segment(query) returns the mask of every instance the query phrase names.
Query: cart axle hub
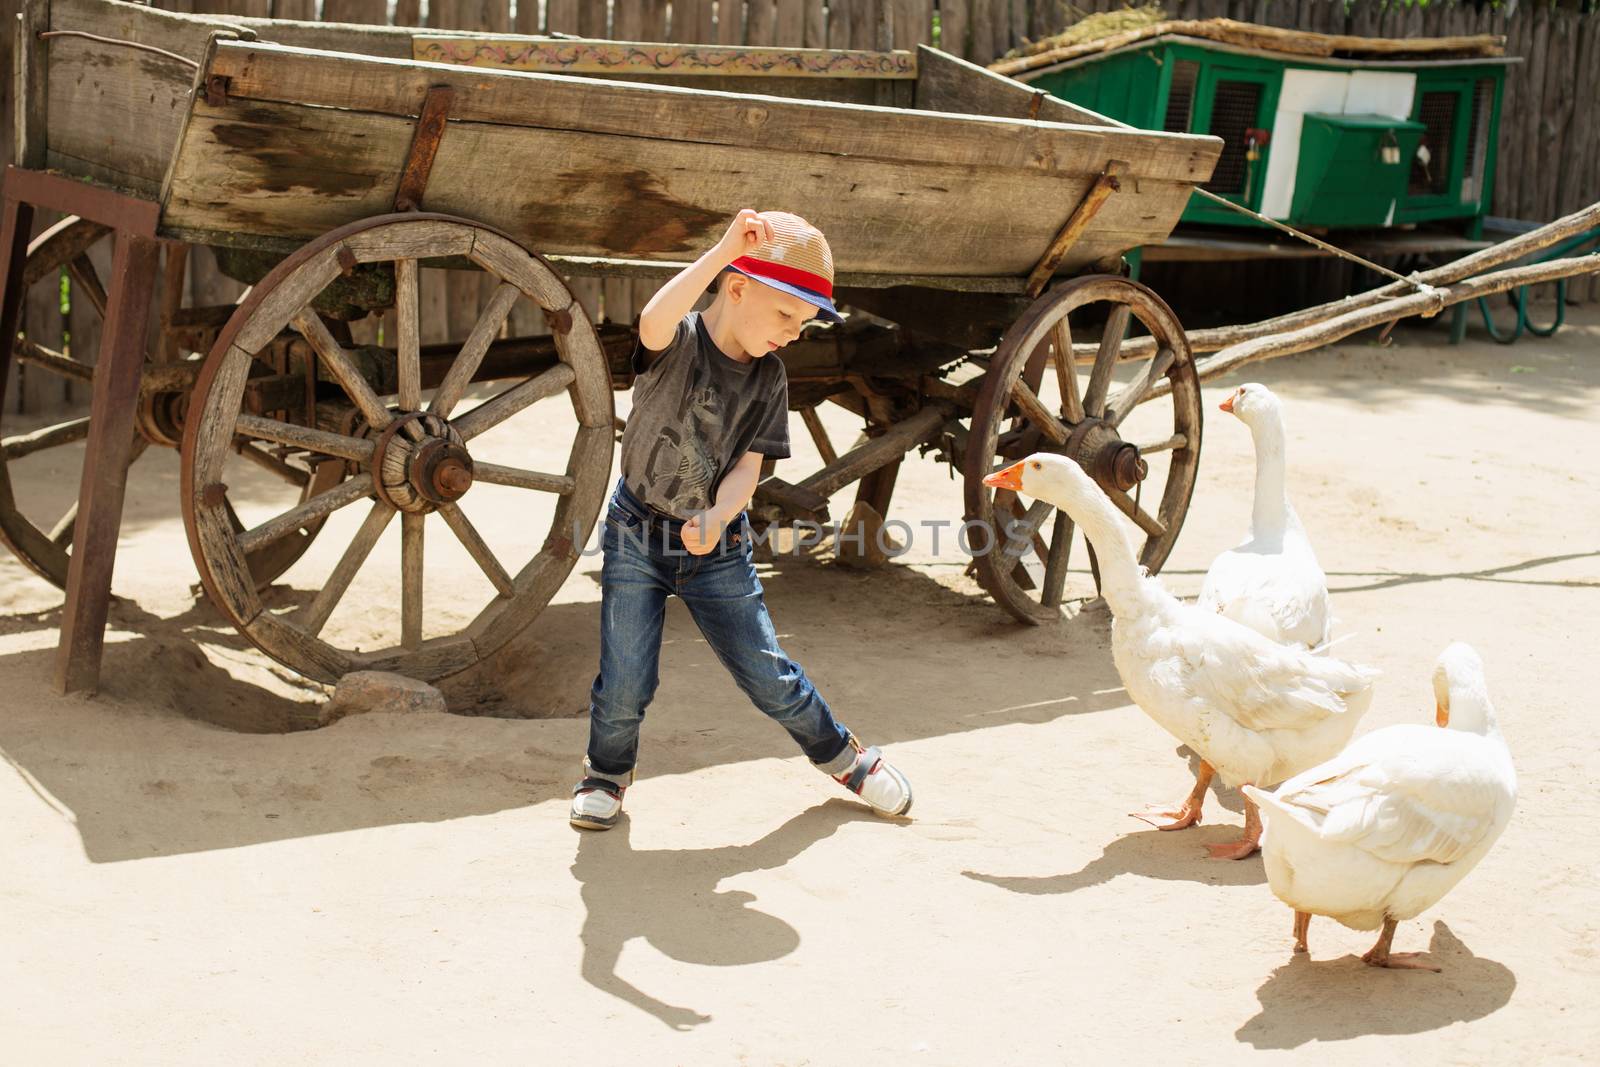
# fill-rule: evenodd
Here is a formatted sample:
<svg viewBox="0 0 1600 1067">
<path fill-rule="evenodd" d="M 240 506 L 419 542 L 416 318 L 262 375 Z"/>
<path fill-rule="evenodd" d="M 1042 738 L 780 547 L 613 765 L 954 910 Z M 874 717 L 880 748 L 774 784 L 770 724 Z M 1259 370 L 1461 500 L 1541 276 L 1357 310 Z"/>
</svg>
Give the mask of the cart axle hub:
<svg viewBox="0 0 1600 1067">
<path fill-rule="evenodd" d="M 1137 448 L 1130 443 L 1121 442 L 1114 448 L 1105 450 L 1101 455 L 1101 467 L 1104 472 L 1102 480 L 1108 480 L 1120 490 L 1127 491 L 1132 489 L 1148 475 L 1148 464 L 1140 456 Z"/>
<path fill-rule="evenodd" d="M 1125 492 L 1131 490 L 1148 476 L 1148 464 L 1140 455 L 1136 446 L 1121 439 L 1116 430 L 1110 423 L 1091 416 L 1077 426 L 1061 451 L 1077 461 L 1099 484 Z"/>
<path fill-rule="evenodd" d="M 458 431 L 444 419 L 424 411 L 398 415 L 380 435 L 371 462 L 374 486 L 391 505 L 403 511 L 424 513 L 461 498 L 473 484 L 475 471 L 472 459 Z"/>
<path fill-rule="evenodd" d="M 409 482 L 421 496 L 436 505 L 459 499 L 473 484 L 474 471 L 473 462 L 465 447 L 452 441 L 436 438 L 430 438 L 414 448 L 411 454 Z"/>
</svg>

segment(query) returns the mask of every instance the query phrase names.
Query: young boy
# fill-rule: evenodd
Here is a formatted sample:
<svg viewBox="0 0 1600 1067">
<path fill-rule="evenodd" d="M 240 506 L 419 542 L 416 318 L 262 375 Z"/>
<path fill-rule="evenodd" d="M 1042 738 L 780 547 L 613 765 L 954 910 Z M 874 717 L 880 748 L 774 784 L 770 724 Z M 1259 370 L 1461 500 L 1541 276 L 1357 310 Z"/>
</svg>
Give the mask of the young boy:
<svg viewBox="0 0 1600 1067">
<path fill-rule="evenodd" d="M 786 373 L 779 359 L 766 357 L 799 336 L 805 322 L 818 315 L 842 322 L 832 303 L 832 255 L 821 232 L 796 215 L 742 209 L 717 244 L 664 286 L 642 310 L 634 357 L 634 404 L 622 441 L 621 473 L 603 528 L 601 663 L 591 691 L 591 730 L 583 778 L 575 788 L 569 819 L 574 827 L 603 830 L 615 825 L 634 773 L 640 725 L 657 687 L 665 604 L 671 594 L 682 598 L 711 648 L 752 702 L 786 729 L 812 762 L 883 815 L 903 815 L 913 802 L 909 782 L 873 748 L 864 748 L 835 718 L 802 669 L 779 646 L 754 568 L 745 506 L 754 492 L 763 458 L 789 456 Z M 721 276 L 714 302 L 702 314 L 691 311 L 698 297 Z"/>
</svg>

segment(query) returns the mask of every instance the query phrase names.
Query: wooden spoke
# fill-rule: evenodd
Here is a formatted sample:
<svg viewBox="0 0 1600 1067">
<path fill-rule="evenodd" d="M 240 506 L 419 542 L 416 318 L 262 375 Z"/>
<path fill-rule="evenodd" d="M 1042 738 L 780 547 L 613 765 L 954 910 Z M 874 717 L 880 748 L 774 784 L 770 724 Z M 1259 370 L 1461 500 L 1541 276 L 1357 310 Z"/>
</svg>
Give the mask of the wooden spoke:
<svg viewBox="0 0 1600 1067">
<path fill-rule="evenodd" d="M 291 464 L 279 456 L 248 441 L 241 440 L 236 443 L 236 453 L 283 481 L 298 488 L 302 488 L 311 482 L 310 472 Z"/>
<path fill-rule="evenodd" d="M 402 647 L 412 650 L 420 646 L 422 638 L 425 514 L 407 512 L 402 515 Z"/>
<path fill-rule="evenodd" d="M 107 296 L 93 263 L 86 253 L 79 255 L 69 262 L 67 267 L 73 286 L 72 295 L 76 298 L 79 287 L 103 320 L 107 309 Z"/>
<path fill-rule="evenodd" d="M 1062 602 L 1074 525 L 1073 521 L 1065 511 L 1057 510 L 1041 591 L 1041 603 L 1050 608 L 1058 608 Z"/>
<path fill-rule="evenodd" d="M 1136 406 L 1146 397 L 1155 381 L 1166 374 L 1176 359 L 1175 353 L 1168 347 L 1159 350 L 1137 378 L 1118 392 L 1107 406 L 1107 420 L 1118 426 Z"/>
<path fill-rule="evenodd" d="M 1130 307 L 1125 304 L 1114 304 L 1108 316 L 1083 403 L 1086 413 L 1091 416 L 1099 417 L 1103 415 L 1108 388 L 1114 371 L 1123 337 L 1126 332 L 1130 315 Z"/>
<path fill-rule="evenodd" d="M 374 442 L 366 439 L 350 437 L 272 419 L 242 413 L 237 417 L 235 428 L 238 433 L 254 438 L 306 449 L 313 452 L 364 462 L 370 461 L 375 447 Z"/>
<path fill-rule="evenodd" d="M 1057 445 L 1065 445 L 1069 437 L 1069 432 L 1041 401 L 1036 393 L 1023 381 L 1019 378 L 1013 387 L 1013 397 L 1029 421 L 1038 428 Z"/>
<path fill-rule="evenodd" d="M 93 366 L 76 360 L 25 338 L 20 338 L 15 342 L 14 353 L 19 360 L 39 366 L 66 377 L 85 382 L 91 382 L 93 377 Z"/>
<path fill-rule="evenodd" d="M 1165 534 L 1167 529 L 1163 523 L 1143 510 L 1125 493 L 1112 489 L 1106 489 L 1107 494 L 1114 504 L 1127 515 L 1146 533 L 1154 537 L 1159 537 Z"/>
<path fill-rule="evenodd" d="M 312 497 L 299 506 L 239 535 L 240 547 L 247 553 L 290 534 L 306 525 L 372 493 L 372 475 L 364 472 L 325 492 Z"/>
<path fill-rule="evenodd" d="M 323 587 L 308 605 L 302 609 L 295 621 L 313 636 L 320 633 L 334 610 L 395 513 L 386 502 L 379 500 L 374 502 L 364 522 L 334 568 Z"/>
<path fill-rule="evenodd" d="M 73 537 L 79 506 L 78 501 L 74 500 L 67 510 L 51 529 L 47 532 L 47 536 L 51 543 L 63 548 L 69 546 Z"/>
<path fill-rule="evenodd" d="M 814 405 L 801 409 L 801 416 L 825 465 L 833 463 L 837 458 L 837 454 L 829 438 Z"/>
<path fill-rule="evenodd" d="M 5 461 L 19 459 L 32 453 L 84 440 L 89 434 L 90 418 L 86 416 L 4 439 L 0 444 L 0 457 Z"/>
<path fill-rule="evenodd" d="M 451 421 L 452 425 L 465 441 L 475 437 L 536 402 L 565 390 L 575 379 L 575 373 L 569 365 L 561 363 L 497 395 Z M 452 372 L 460 364 L 459 359 L 452 367 Z"/>
<path fill-rule="evenodd" d="M 404 413 L 421 409 L 420 335 L 418 297 L 418 265 L 415 259 L 403 258 L 395 261 L 397 326 L 398 406 Z"/>
<path fill-rule="evenodd" d="M 1071 331 L 1068 316 L 1062 315 L 1052 328 L 1052 339 L 1055 355 L 1054 361 L 1063 408 L 1063 414 L 1069 424 L 1076 424 L 1084 420 L 1084 410 L 1079 391 L 1076 368 L 1072 353 Z"/>
<path fill-rule="evenodd" d="M 1145 444 L 1135 444 L 1141 455 L 1168 450 L 1186 448 L 1188 444 L 1187 436 L 1181 433 L 1177 433 L 1163 440 Z"/>
<path fill-rule="evenodd" d="M 474 461 L 474 481 L 524 488 L 567 495 L 576 489 L 576 480 L 568 476 L 544 473 L 495 464 Z"/>
<path fill-rule="evenodd" d="M 522 295 L 521 290 L 507 282 L 501 282 L 488 302 L 435 393 L 429 407 L 429 412 L 447 419 L 467 389 L 479 367 L 488 347 L 498 334 L 513 305 Z"/>
<path fill-rule="evenodd" d="M 487 545 L 456 503 L 452 502 L 439 506 L 438 512 L 502 596 L 511 596 L 515 593 L 512 581 Z"/>
<path fill-rule="evenodd" d="M 332 336 L 316 312 L 308 307 L 293 315 L 291 323 L 313 347 L 318 357 L 337 378 L 347 394 L 374 430 L 381 430 L 387 427 L 392 417 L 384 404 L 349 358 L 345 350 Z"/>
<path fill-rule="evenodd" d="M 1037 543 L 1037 531 L 1054 507 L 1046 501 L 1040 500 L 1034 502 L 1020 518 L 1017 523 L 1006 524 L 1007 528 L 1001 530 L 1009 536 L 1003 552 L 1008 561 L 1022 558 L 1031 544 Z"/>
</svg>

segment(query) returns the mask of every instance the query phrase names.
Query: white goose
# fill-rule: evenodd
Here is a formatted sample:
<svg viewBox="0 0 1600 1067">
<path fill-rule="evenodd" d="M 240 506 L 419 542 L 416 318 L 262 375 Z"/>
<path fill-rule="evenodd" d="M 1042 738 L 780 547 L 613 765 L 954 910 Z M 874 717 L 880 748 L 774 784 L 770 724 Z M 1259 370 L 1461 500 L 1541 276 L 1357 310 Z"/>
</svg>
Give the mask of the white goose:
<svg viewBox="0 0 1600 1067">
<path fill-rule="evenodd" d="M 1314 648 L 1325 645 L 1331 635 L 1331 618 L 1326 578 L 1286 491 L 1285 429 L 1280 399 L 1262 384 L 1250 383 L 1242 385 L 1219 406 L 1245 423 L 1251 433 L 1257 455 L 1251 533 L 1240 545 L 1219 555 L 1209 568 L 1198 599 L 1199 606 L 1221 613 L 1278 642 Z"/>
<path fill-rule="evenodd" d="M 1102 593 L 1114 613 L 1113 652 L 1118 672 L 1133 702 L 1202 758 L 1194 789 L 1180 809 L 1160 813 L 1173 821 L 1162 829 L 1180 829 L 1199 822 L 1206 788 L 1214 772 L 1230 785 L 1271 786 L 1340 751 L 1369 705 L 1375 672 L 1270 640 L 1226 617 L 1180 601 L 1138 565 L 1119 512 L 1077 462 L 1041 452 L 984 478 L 987 485 L 1009 489 L 1059 506 L 1083 529 L 1098 558 Z M 1211 847 L 1215 858 L 1244 858 L 1256 849 L 1261 830 L 1256 805 L 1246 799 L 1246 830 L 1237 842 Z"/>
<path fill-rule="evenodd" d="M 1416 954 L 1390 952 L 1396 924 L 1431 907 L 1477 865 L 1509 823 L 1518 789 L 1511 757 L 1495 721 L 1480 658 L 1470 646 L 1456 642 L 1439 655 L 1433 675 L 1438 729 L 1418 724 L 1389 726 L 1360 738 L 1339 755 L 1290 779 L 1273 795 L 1244 787 L 1265 816 L 1264 864 L 1273 893 L 1295 910 L 1295 951 L 1304 951 L 1311 914 L 1326 915 L 1355 930 L 1383 929 L 1376 944 L 1362 959 L 1375 966 L 1438 970 Z"/>
</svg>

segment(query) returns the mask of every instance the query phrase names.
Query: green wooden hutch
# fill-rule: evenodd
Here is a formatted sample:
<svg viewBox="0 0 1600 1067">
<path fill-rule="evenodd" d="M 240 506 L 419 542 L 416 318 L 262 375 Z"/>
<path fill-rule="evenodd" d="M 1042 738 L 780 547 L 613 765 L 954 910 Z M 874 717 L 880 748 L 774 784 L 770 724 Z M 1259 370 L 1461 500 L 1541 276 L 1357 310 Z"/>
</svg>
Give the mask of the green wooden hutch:
<svg viewBox="0 0 1600 1067">
<path fill-rule="evenodd" d="M 1220 135 L 1226 144 L 1207 189 L 1268 216 L 1302 228 L 1385 228 L 1435 222 L 1458 234 L 1477 237 L 1491 201 L 1498 125 L 1508 57 L 1454 54 L 1437 49 L 1407 59 L 1359 54 L 1314 56 L 1175 33 L 1159 33 L 1118 47 L 1047 63 L 1010 75 L 1060 98 L 1138 127 Z M 1185 222 L 1248 227 L 1264 225 L 1196 196 L 1183 216 Z"/>
</svg>

